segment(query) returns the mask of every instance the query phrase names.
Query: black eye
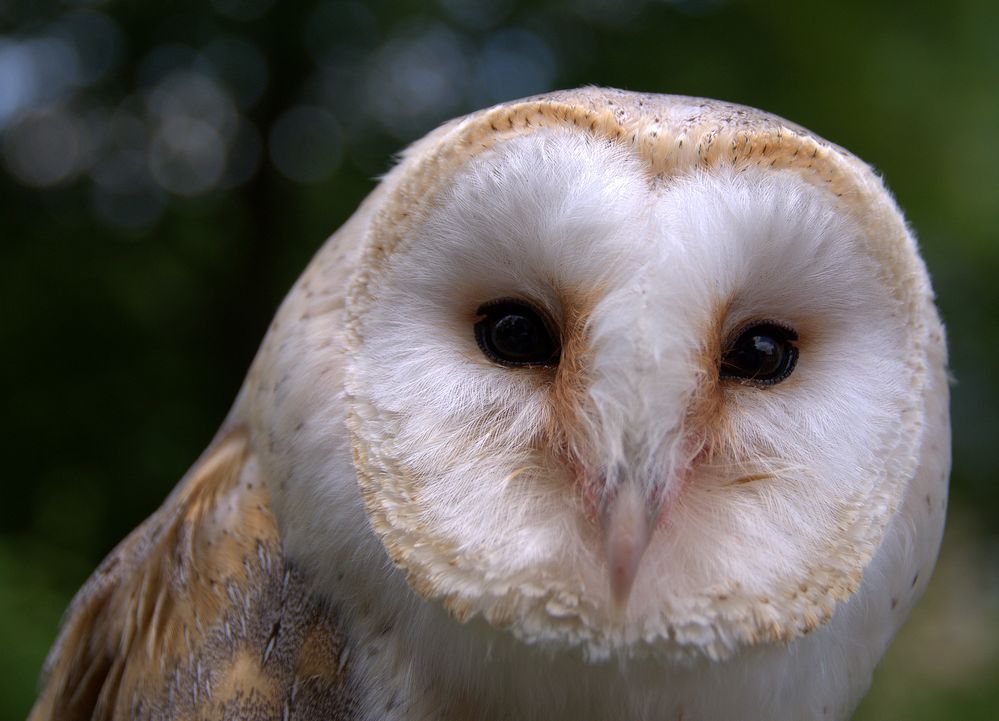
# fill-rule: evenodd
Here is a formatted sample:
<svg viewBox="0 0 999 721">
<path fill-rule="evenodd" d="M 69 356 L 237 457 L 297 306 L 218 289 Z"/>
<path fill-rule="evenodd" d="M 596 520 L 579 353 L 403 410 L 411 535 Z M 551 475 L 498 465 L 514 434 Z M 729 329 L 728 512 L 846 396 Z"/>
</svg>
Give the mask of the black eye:
<svg viewBox="0 0 999 721">
<path fill-rule="evenodd" d="M 798 356 L 798 350 L 791 342 L 797 340 L 797 333 L 793 330 L 771 322 L 762 322 L 753 325 L 744 330 L 722 355 L 720 366 L 720 378 L 731 378 L 748 381 L 758 385 L 773 385 L 787 378 L 794 369 Z"/>
<path fill-rule="evenodd" d="M 474 326 L 476 339 L 480 348 L 489 359 L 502 365 L 515 366 L 557 365 L 561 348 L 550 325 L 538 311 L 524 302 L 515 300 L 496 300 L 478 307 L 477 314 L 483 317 Z"/>
</svg>

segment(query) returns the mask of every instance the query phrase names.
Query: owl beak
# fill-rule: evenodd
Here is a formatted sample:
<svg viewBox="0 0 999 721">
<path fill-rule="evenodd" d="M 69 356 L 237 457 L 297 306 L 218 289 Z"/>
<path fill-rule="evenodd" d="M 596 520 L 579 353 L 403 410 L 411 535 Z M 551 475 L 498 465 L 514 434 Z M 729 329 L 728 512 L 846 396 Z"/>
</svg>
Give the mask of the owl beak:
<svg viewBox="0 0 999 721">
<path fill-rule="evenodd" d="M 606 506 L 603 517 L 603 529 L 610 580 L 611 597 L 616 612 L 623 612 L 626 608 L 641 559 L 649 543 L 654 525 L 644 495 L 636 484 L 624 483 Z"/>
</svg>

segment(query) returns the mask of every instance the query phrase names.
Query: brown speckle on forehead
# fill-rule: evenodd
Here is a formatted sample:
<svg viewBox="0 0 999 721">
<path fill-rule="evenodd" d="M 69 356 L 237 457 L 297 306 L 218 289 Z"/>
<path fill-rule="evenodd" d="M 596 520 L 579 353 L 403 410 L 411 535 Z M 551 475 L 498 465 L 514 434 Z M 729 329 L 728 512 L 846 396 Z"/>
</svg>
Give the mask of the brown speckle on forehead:
<svg viewBox="0 0 999 721">
<path fill-rule="evenodd" d="M 662 182 L 695 169 L 727 165 L 739 170 L 754 166 L 797 171 L 805 180 L 852 201 L 841 209 L 855 215 L 867 231 L 871 253 L 883 268 L 899 273 L 889 284 L 899 298 L 912 303 L 920 290 L 920 275 L 912 257 L 898 252 L 898 244 L 907 244 L 907 232 L 889 198 L 867 166 L 842 149 L 781 118 L 749 108 L 721 102 L 678 96 L 645 95 L 607 89 L 589 88 L 539 96 L 485 110 L 444 127 L 416 144 L 392 176 L 396 181 L 388 201 L 374 219 L 367 254 L 372 272 L 433 206 L 433 201 L 462 164 L 506 138 L 543 129 L 574 128 L 627 146 L 645 161 L 650 182 Z M 357 298 L 363 301 L 371 273 L 363 273 L 354 287 Z"/>
</svg>

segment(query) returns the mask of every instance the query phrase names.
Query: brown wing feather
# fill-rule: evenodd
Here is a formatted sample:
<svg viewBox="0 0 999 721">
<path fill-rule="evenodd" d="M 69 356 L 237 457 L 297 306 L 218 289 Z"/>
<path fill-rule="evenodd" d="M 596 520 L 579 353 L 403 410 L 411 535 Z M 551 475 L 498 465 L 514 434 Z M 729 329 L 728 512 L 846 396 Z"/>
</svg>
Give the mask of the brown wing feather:
<svg viewBox="0 0 999 721">
<path fill-rule="evenodd" d="M 285 562 L 266 487 L 261 478 L 246 433 L 238 429 L 220 438 L 162 506 L 111 553 L 74 599 L 46 665 L 44 687 L 28 721 L 58 721 L 137 719 L 258 719 L 287 718 L 337 720 L 354 718 L 354 707 L 341 654 L 344 642 L 331 615 L 312 599 L 297 571 Z"/>
</svg>

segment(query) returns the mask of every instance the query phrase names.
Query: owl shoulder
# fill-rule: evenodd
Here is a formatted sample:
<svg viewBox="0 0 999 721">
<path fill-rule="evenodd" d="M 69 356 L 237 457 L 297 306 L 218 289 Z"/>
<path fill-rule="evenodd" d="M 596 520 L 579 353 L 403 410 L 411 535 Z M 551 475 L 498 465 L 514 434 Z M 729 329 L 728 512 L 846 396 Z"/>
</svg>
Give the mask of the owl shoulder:
<svg viewBox="0 0 999 721">
<path fill-rule="evenodd" d="M 166 502 L 107 557 L 74 599 L 65 616 L 59 637 L 46 663 L 41 693 L 28 721 L 94 719 L 287 718 L 294 709 L 298 719 L 353 719 L 355 705 L 347 679 L 345 643 L 333 613 L 312 597 L 298 571 L 285 561 L 267 490 L 246 432 L 236 429 L 220 437 L 192 469 Z"/>
</svg>

